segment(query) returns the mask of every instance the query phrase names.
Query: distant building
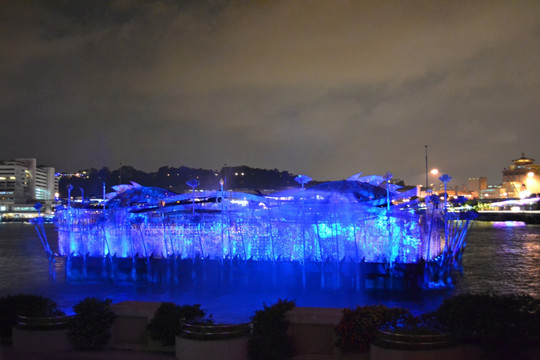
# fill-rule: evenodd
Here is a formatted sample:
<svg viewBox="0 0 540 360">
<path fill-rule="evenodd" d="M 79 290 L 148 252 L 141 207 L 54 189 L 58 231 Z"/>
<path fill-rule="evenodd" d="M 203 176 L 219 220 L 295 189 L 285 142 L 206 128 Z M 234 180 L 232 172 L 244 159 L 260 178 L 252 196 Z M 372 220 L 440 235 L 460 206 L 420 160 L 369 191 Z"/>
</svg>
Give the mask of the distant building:
<svg viewBox="0 0 540 360">
<path fill-rule="evenodd" d="M 497 199 L 506 198 L 507 194 L 504 188 L 500 185 L 488 185 L 487 188 L 481 190 L 479 198 L 487 200 L 492 199 Z"/>
<path fill-rule="evenodd" d="M 512 198 L 523 197 L 527 197 L 532 194 L 536 194 L 540 193 L 540 165 L 534 163 L 534 159 L 528 158 L 523 154 L 522 154 L 521 158 L 513 160 L 509 168 L 502 171 L 502 186 L 508 197 Z"/>
<path fill-rule="evenodd" d="M 468 178 L 467 187 L 467 192 L 474 198 L 480 198 L 482 190 L 484 190 L 488 188 L 487 182 L 487 178 L 485 177 L 476 177 L 472 178 Z"/>
<path fill-rule="evenodd" d="M 37 167 L 35 158 L 20 158 L 13 160 L 0 162 L 0 212 L 5 216 L 8 214 L 19 214 L 35 212 L 34 205 L 39 202 L 44 206 L 44 211 L 51 211 L 56 196 L 58 192 L 58 181 L 53 167 Z"/>
</svg>

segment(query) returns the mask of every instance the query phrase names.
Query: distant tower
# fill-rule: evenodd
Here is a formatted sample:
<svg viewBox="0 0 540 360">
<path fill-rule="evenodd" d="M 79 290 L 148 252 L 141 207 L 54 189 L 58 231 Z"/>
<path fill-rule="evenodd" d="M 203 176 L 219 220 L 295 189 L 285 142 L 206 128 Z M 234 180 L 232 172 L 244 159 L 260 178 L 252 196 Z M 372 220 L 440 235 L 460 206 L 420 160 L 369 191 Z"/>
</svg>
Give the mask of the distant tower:
<svg viewBox="0 0 540 360">
<path fill-rule="evenodd" d="M 480 198 L 480 195 L 482 191 L 488 188 L 487 183 L 487 178 L 485 177 L 475 177 L 473 178 L 468 178 L 467 187 L 467 191 L 471 194 L 473 198 Z"/>
</svg>

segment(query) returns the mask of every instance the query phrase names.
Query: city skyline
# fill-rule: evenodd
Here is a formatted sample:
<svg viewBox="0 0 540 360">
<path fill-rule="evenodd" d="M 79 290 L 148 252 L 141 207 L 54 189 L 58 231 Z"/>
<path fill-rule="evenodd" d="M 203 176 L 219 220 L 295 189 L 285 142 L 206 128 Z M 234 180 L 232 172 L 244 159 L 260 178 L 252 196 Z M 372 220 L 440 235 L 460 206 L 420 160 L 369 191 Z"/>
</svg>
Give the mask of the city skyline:
<svg viewBox="0 0 540 360">
<path fill-rule="evenodd" d="M 220 169 L 224 166 L 246 166 L 306 174 L 321 181 L 343 179 L 362 171 L 363 175 L 381 175 L 389 171 L 409 184 L 425 184 L 425 149 L 428 145 L 428 167 L 452 175 L 454 187 L 466 183 L 468 177 L 486 177 L 491 185 L 501 183 L 501 171 L 522 155 L 533 158 L 538 156 L 540 79 L 539 60 L 540 2 L 528 1 L 412 1 L 408 2 L 258 1 L 52 1 L 1 1 L 0 44 L 5 51 L 0 61 L 0 115 L 5 129 L 0 136 L 0 155 L 5 160 L 22 157 L 36 157 L 42 163 L 66 172 L 106 166 L 114 170 L 125 164 L 152 173 L 162 166 Z"/>
<path fill-rule="evenodd" d="M 518 159 L 530 161 L 534 160 L 523 153 L 520 158 L 513 159 L 512 163 L 500 170 L 501 176 L 499 181 L 495 180 L 491 180 L 484 176 L 468 176 L 463 184 L 458 184 L 455 182 L 451 175 L 443 173 L 436 168 L 429 168 L 424 177 L 427 177 L 429 186 L 437 185 L 442 186 L 443 182 L 440 178 L 445 175 L 449 175 L 450 179 L 449 183 L 452 182 L 452 189 L 463 191 L 468 189 L 472 181 L 477 182 L 481 181 L 485 187 L 492 186 L 496 187 L 515 180 L 508 179 L 508 174 L 514 172 L 527 176 L 523 171 L 537 173 L 538 164 L 531 163 L 534 169 L 528 170 L 519 169 L 510 170 L 516 163 Z M 292 172 L 287 169 L 274 169 L 243 165 L 235 166 L 225 166 L 221 168 L 212 169 L 208 169 L 197 167 L 188 167 L 184 165 L 174 166 L 166 165 L 162 166 L 171 170 L 186 168 L 194 170 L 200 170 L 214 172 L 216 176 L 226 169 L 233 170 L 242 171 L 242 174 L 238 173 L 232 174 L 237 176 L 244 175 L 243 171 L 251 169 L 255 170 L 285 172 L 294 176 L 298 175 L 303 176 L 307 174 L 299 174 Z M 143 171 L 128 164 L 124 164 L 116 168 L 109 168 L 105 166 L 94 168 L 79 168 L 76 172 L 66 173 L 57 173 L 63 176 L 83 176 L 84 172 L 92 170 L 98 172 L 105 168 L 111 172 L 117 172 L 123 169 L 131 168 L 137 171 Z M 404 179 L 397 177 L 390 173 L 392 182 L 397 183 L 403 182 L 406 186 L 423 186 L 426 184 L 417 184 L 407 183 Z M 366 179 L 379 174 L 368 174 L 360 173 L 349 177 L 352 179 L 365 177 Z M 341 179 L 313 179 L 308 176 L 312 181 L 321 182 L 339 180 Z M 161 168 L 156 171 L 147 171 L 146 174 L 155 174 L 160 172 Z M 384 179 L 384 175 L 379 177 Z M 216 184 L 220 182 L 216 179 Z M 129 182 L 129 178 L 124 180 Z M 122 183 L 120 177 L 119 181 Z"/>
</svg>

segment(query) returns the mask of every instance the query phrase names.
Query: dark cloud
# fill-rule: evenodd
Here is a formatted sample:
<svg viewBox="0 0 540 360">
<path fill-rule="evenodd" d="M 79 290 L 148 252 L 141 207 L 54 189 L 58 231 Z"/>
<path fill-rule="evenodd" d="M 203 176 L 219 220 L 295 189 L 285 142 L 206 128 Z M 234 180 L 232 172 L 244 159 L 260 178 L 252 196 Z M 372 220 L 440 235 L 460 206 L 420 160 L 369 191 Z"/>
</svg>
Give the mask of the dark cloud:
<svg viewBox="0 0 540 360">
<path fill-rule="evenodd" d="M 203 1 L 143 0 L 82 1 L 1 1 L 0 28 L 0 78 L 0 116 L 4 129 L 0 136 L 0 153 L 4 159 L 30 156 L 63 170 L 107 166 L 115 169 L 122 163 L 153 172 L 162 165 L 178 166 L 183 165 L 219 169 L 225 164 L 283 169 L 321 179 L 343 179 L 357 172 L 380 174 L 389 171 L 411 184 L 424 182 L 424 145 L 428 145 L 431 165 L 451 174 L 458 185 L 473 176 L 487 176 L 490 183 L 500 183 L 502 169 L 522 153 L 540 158 L 537 136 L 540 131 L 540 70 L 540 3 L 532 1 L 255 1 Z"/>
</svg>

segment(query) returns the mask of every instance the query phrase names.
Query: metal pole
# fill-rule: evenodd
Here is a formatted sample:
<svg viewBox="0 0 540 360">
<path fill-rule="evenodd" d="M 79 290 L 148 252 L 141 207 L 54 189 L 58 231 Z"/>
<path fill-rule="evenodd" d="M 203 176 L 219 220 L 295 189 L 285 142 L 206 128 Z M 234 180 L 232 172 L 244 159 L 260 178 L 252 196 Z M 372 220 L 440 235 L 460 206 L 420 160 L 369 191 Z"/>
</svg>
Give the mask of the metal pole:
<svg viewBox="0 0 540 360">
<path fill-rule="evenodd" d="M 425 183 L 426 193 L 429 185 L 428 184 L 428 147 L 429 146 L 425 145 Z"/>
<path fill-rule="evenodd" d="M 74 187 L 70 184 L 68 184 L 68 208 L 70 211 L 71 205 L 71 191 L 73 188 Z"/>
</svg>

